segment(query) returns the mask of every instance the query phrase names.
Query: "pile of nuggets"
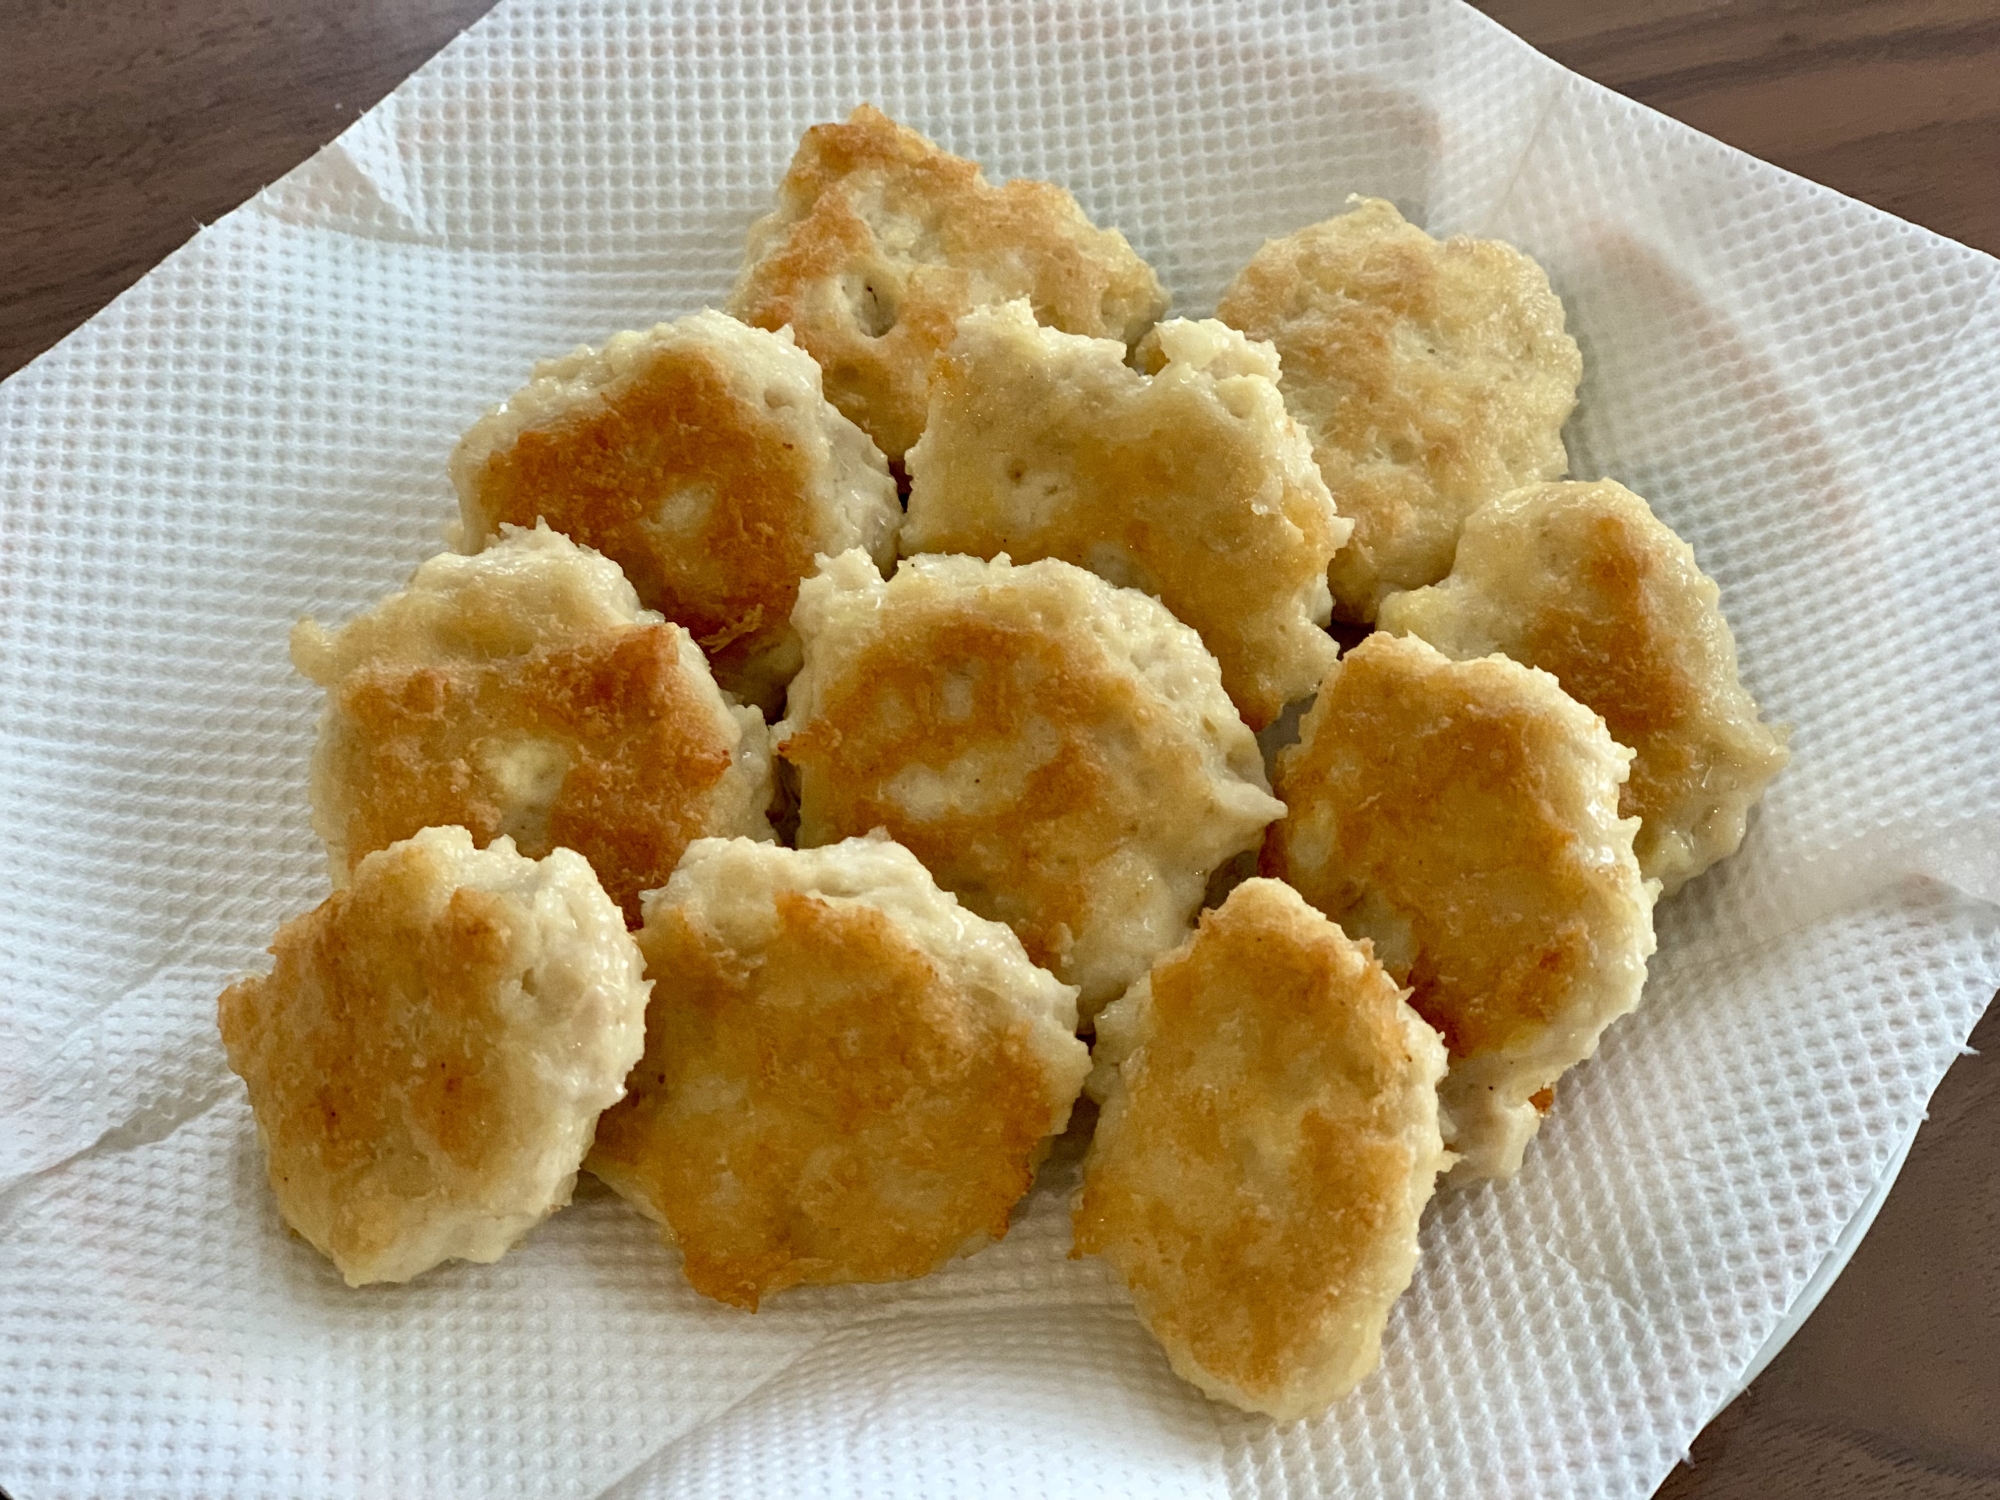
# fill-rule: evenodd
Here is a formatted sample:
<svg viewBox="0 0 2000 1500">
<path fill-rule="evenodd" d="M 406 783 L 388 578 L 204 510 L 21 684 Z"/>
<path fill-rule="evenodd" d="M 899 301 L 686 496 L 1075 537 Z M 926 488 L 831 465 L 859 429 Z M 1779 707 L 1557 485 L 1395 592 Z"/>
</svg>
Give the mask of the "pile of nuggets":
<svg viewBox="0 0 2000 1500">
<path fill-rule="evenodd" d="M 1744 689 L 1715 585 L 1644 500 L 1614 482 L 1561 479 L 1582 359 L 1543 271 L 1505 243 L 1430 237 L 1378 199 L 1264 245 L 1205 320 L 1171 320 L 1154 271 L 1052 184 L 1004 183 L 869 108 L 807 132 L 727 304 L 549 362 L 463 436 L 449 466 L 462 505 L 456 549 L 423 563 L 404 590 L 337 630 L 301 621 L 292 657 L 326 695 L 311 783 L 335 894 L 276 934 L 274 967 L 220 997 L 220 1031 L 249 1094 L 282 1214 L 354 1284 L 405 1280 L 451 1257 L 491 1262 L 568 1199 L 581 1167 L 657 1223 L 697 1291 L 745 1309 L 793 1285 L 915 1278 L 997 1239 L 1083 1093 L 1099 1106 L 1073 1209 L 1075 1253 L 1103 1256 L 1180 1374 L 1213 1397 L 1284 1420 L 1321 1411 L 1371 1371 L 1437 1181 L 1511 1177 L 1567 1071 L 1641 998 L 1657 900 L 1730 853 L 1787 750 Z"/>
</svg>

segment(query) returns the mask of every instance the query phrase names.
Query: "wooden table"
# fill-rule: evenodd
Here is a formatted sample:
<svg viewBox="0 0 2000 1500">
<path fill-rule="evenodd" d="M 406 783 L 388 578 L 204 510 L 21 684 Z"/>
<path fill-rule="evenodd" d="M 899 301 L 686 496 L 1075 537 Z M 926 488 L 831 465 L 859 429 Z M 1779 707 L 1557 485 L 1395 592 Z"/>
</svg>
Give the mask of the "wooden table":
<svg viewBox="0 0 2000 1500">
<path fill-rule="evenodd" d="M 488 7 L 488 0 L 0 0 L 0 375 L 15 369 L 64 335 L 190 235 L 310 154 Z M 2000 1499 L 2000 1068 L 1973 1057 L 1953 1067 L 1875 1228 L 1816 1315 L 1760 1380 L 1711 1424 L 1659 1493 L 1673 1500 Z M 1757 155 L 1987 251 L 2000 254 L 2000 0 L 1834 1 L 1815 5 L 1779 0 L 1483 0 L 1484 10 L 1566 64 Z M 1974 1034 L 1976 1048 L 2000 1047 L 2000 1006 Z"/>
</svg>

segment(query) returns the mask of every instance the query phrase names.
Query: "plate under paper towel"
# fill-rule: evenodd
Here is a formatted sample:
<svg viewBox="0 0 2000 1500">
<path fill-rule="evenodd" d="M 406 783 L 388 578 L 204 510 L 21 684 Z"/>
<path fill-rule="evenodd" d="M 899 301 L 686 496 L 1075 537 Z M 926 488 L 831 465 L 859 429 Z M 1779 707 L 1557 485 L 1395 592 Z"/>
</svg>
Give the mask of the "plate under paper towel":
<svg viewBox="0 0 2000 1500">
<path fill-rule="evenodd" d="M 1995 261 L 1760 164 L 1575 77 L 1448 0 L 1301 4 L 591 3 L 509 0 L 307 165 L 210 229 L 0 392 L 0 1484 L 19 1500 L 59 1497 L 768 1495 L 1645 1496 L 1742 1373 L 1897 1153 L 2000 975 L 2000 718 L 1990 659 L 2000 622 L 1993 474 L 2000 473 L 2000 287 Z M 990 169 L 1058 180 L 1158 266 L 1183 313 L 1202 314 L 1258 243 L 1376 193 L 1434 231 L 1504 236 L 1540 258 L 1566 302 L 1588 368 L 1569 446 L 1579 476 L 1613 475 L 1648 497 L 1721 582 L 1751 687 L 1794 744 L 1741 856 L 1665 905 L 1647 1001 L 1569 1081 L 1518 1182 L 1446 1191 L 1428 1216 L 1418 1280 L 1389 1323 L 1382 1370 L 1325 1419 L 1281 1428 L 1208 1404 L 1174 1379 L 1098 1263 L 1070 1261 L 1059 1162 L 1002 1244 L 917 1285 L 787 1292 L 753 1317 L 696 1298 L 647 1224 L 594 1185 L 503 1261 L 354 1293 L 276 1218 L 246 1107 L 213 1033 L 214 995 L 327 886 L 304 795 L 317 695 L 287 669 L 285 631 L 300 612 L 341 620 L 403 581 L 454 511 L 443 463 L 458 433 L 543 356 L 720 301 L 801 129 L 867 98 Z"/>
</svg>

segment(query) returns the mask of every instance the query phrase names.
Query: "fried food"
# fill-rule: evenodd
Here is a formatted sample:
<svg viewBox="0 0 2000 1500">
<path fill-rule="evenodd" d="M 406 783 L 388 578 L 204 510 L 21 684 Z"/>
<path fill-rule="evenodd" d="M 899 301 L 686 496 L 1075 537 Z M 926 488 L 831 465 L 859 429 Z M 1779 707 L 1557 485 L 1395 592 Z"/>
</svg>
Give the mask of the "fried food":
<svg viewBox="0 0 2000 1500">
<path fill-rule="evenodd" d="M 217 1016 L 231 1067 L 246 1081 L 275 1196 L 288 1223 L 334 1262 L 350 1285 L 405 1281 L 449 1258 L 491 1263 L 568 1199 L 599 1112 L 622 1096 L 625 1076 L 641 1054 L 647 993 L 639 950 L 584 859 L 567 849 L 530 861 L 503 836 L 481 851 L 461 828 L 431 828 L 360 861 L 348 886 L 277 932 L 272 973 L 235 982 L 220 997 Z"/>
<path fill-rule="evenodd" d="M 907 559 L 885 584 L 864 554 L 848 552 L 803 585 L 794 619 L 805 641 L 805 665 L 793 687 L 787 719 L 774 729 L 780 752 L 798 771 L 801 846 L 818 845 L 883 826 L 973 911 L 1012 926 L 1034 961 L 1080 989 L 1086 1019 L 1181 939 L 1213 868 L 1247 847 L 1283 808 L 1270 797 L 1257 744 L 1224 694 L 1213 657 L 1159 602 L 1054 559 L 1020 566 L 953 555 Z"/>
<path fill-rule="evenodd" d="M 1301 740 L 1279 756 L 1276 783 L 1290 813 L 1270 831 L 1262 864 L 1357 938 L 1368 938 L 1389 973 L 1412 989 L 1410 1004 L 1444 1036 L 1452 1061 L 1442 1092 L 1445 1143 L 1460 1155 L 1465 1176 L 1511 1176 L 1542 1117 L 1535 1098 L 1594 1051 L 1603 1028 L 1637 1006 L 1654 940 L 1651 916 L 1657 886 L 1642 879 L 1632 849 L 1637 819 L 1620 819 L 1617 802 L 1633 752 L 1614 743 L 1597 716 L 1562 692 L 1552 676 L 1498 656 L 1455 663 L 1418 639 L 1375 633 L 1347 655 L 1328 677 L 1301 725 Z"/>
<path fill-rule="evenodd" d="M 1670 893 L 1740 846 L 1750 808 L 1788 760 L 1784 734 L 1764 724 L 1739 676 L 1734 639 L 1720 610 L 1718 585 L 1700 570 L 1691 548 L 1656 518 L 1644 500 L 1613 481 L 1529 485 L 1491 502 L 1467 518 L 1451 574 L 1441 584 L 1385 600 L 1378 619 L 1383 629 L 1420 636 L 1454 659 L 1500 653 L 1553 674 L 1570 695 L 1602 716 L 1613 738 L 1637 752 L 1620 801 L 1621 814 L 1642 819 L 1635 847 L 1641 872 Z"/>
<path fill-rule="evenodd" d="M 664 890 L 651 894 L 639 940 L 654 987 L 644 1057 L 631 1076 L 629 1097 L 601 1120 L 588 1167 L 662 1227 L 684 1253 L 687 1280 L 707 1296 L 754 1310 L 762 1297 L 797 1284 L 912 1279 L 1006 1234 L 1010 1209 L 1027 1191 L 1051 1137 L 1063 1130 L 1090 1063 L 1074 1032 L 1076 991 L 1035 966 L 1007 927 L 978 918 L 939 888 L 913 855 L 878 834 L 802 852 L 740 840 L 699 840 Z"/>
<path fill-rule="evenodd" d="M 887 568 L 901 514 L 894 480 L 879 449 L 822 396 L 820 369 L 786 331 L 770 333 L 710 310 L 537 365 L 530 383 L 476 423 L 459 443 L 449 466 L 460 497 L 462 550 L 473 551 L 497 538 L 503 524 L 531 527 L 538 519 L 618 563 L 644 604 L 694 634 L 723 688 L 774 713 L 800 657 L 789 619 L 799 580 L 812 571 L 814 555 L 862 547 Z"/>
<path fill-rule="evenodd" d="M 772 837 L 766 813 L 774 797 L 768 731 L 758 711 L 727 702 L 688 632 L 643 609 L 614 564 L 545 527 L 514 530 L 476 557 L 442 554 L 419 567 L 408 586 L 336 632 L 302 620 L 291 638 L 294 665 L 328 692 L 312 766 L 313 826 L 325 841 L 336 886 L 366 855 L 433 825 L 460 824 L 482 845 L 505 834 L 531 859 L 562 845 L 582 853 L 635 925 L 640 892 L 664 884 L 689 841 L 707 834 Z"/>
<path fill-rule="evenodd" d="M 1324 628 L 1331 614 L 1326 567 L 1352 526 L 1335 512 L 1305 439 L 1277 394 L 1278 363 L 1273 353 L 1214 320 L 1165 322 L 1147 336 L 1165 358 L 1150 379 L 1127 366 L 1124 345 L 1039 327 L 1025 301 L 967 313 L 931 385 L 929 425 L 908 457 L 910 509 L 899 542 L 901 552 L 1007 553 L 1019 562 L 1055 557 L 1160 598 L 1179 619 L 1195 628 L 1220 664 L 1224 686 L 1253 730 L 1274 720 L 1287 702 L 1310 694 L 1338 653 Z"/>
<path fill-rule="evenodd" d="M 1216 316 L 1279 351 L 1284 401 L 1313 440 L 1316 459 L 1339 511 L 1354 522 L 1354 533 L 1329 571 L 1337 617 L 1368 622 L 1387 593 L 1433 583 L 1449 571 L 1460 523 L 1480 503 L 1521 484 L 1559 477 L 1569 466 L 1559 431 L 1574 406 L 1582 359 L 1543 270 L 1507 243 L 1456 237 L 1440 243 L 1410 224 L 1387 201 L 1356 198 L 1350 212 L 1266 243 L 1225 292 Z"/>
<path fill-rule="evenodd" d="M 1447 1160 L 1439 1130 L 1437 1085 L 1445 1070 L 1444 1049 L 1364 944 L 1356 944 L 1280 882 L 1255 878 L 1237 887 L 1220 909 L 1203 913 L 1198 932 L 1099 1015 L 1094 1090 L 1105 1098 L 1074 1215 L 1075 1254 L 1098 1253 L 1110 1260 L 1177 1373 L 1214 1398 L 1285 1421 L 1316 1414 L 1374 1370 L 1389 1309 L 1411 1282 L 1418 1254 L 1417 1223 Z"/>
<path fill-rule="evenodd" d="M 992 185 L 974 162 L 950 154 L 864 103 L 845 122 L 809 128 L 780 187 L 777 209 L 751 227 L 743 270 L 730 297 L 729 310 L 744 321 L 770 330 L 788 325 L 825 371 L 827 397 L 876 441 L 890 459 L 900 459 L 922 432 L 933 365 L 952 339 L 957 319 L 975 306 L 1025 297 L 1040 320 L 1068 332 L 1135 343 L 1168 302 L 1155 274 L 1118 231 L 1094 227 L 1068 192 L 1048 183 L 1024 180 Z"/>
</svg>

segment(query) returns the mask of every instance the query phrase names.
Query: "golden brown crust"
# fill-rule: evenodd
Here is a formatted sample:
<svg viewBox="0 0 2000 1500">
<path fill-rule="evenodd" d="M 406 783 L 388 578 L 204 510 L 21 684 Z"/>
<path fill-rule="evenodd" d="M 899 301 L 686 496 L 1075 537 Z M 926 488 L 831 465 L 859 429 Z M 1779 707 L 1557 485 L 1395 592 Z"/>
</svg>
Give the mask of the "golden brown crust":
<svg viewBox="0 0 2000 1500">
<path fill-rule="evenodd" d="M 1476 505 L 1519 484 L 1559 476 L 1568 466 L 1559 430 L 1574 406 L 1581 355 L 1564 328 L 1563 310 L 1539 266 L 1508 244 L 1458 237 L 1440 243 L 1408 223 L 1386 201 L 1362 199 L 1349 213 L 1266 243 L 1225 292 L 1216 316 L 1280 351 L 1286 404 L 1313 438 L 1316 458 L 1340 513 L 1354 520 L 1355 531 L 1330 568 L 1336 616 L 1370 621 L 1385 594 L 1434 582 L 1449 570 L 1459 524 Z"/>
<path fill-rule="evenodd" d="M 645 994 L 637 956 L 614 909 L 573 854 L 540 871 L 505 848 L 475 853 L 461 830 L 437 829 L 368 861 L 350 885 L 276 934 L 272 973 L 232 984 L 219 1000 L 218 1021 L 231 1066 L 245 1081 L 267 1151 L 270 1180 L 288 1220 L 339 1265 L 350 1283 L 406 1279 L 451 1254 L 489 1261 L 566 1197 L 596 1113 L 613 1099 L 638 1047 Z M 484 878 L 525 883 L 524 889 L 484 889 L 463 883 L 469 864 Z M 551 924 L 535 905 L 538 891 L 550 912 L 563 911 Z"/>
<path fill-rule="evenodd" d="M 814 823 L 845 834 L 884 827 L 973 909 L 1013 927 L 1035 962 L 1062 974 L 1076 923 L 1093 905 L 1094 869 L 1140 822 L 1131 779 L 1178 778 L 1148 727 L 1149 707 L 1137 685 L 1076 670 L 1065 643 L 1017 622 L 951 616 L 899 622 L 912 638 L 853 660 L 828 694 L 829 708 L 779 746 L 784 757 L 812 777 Z M 979 755 L 997 741 L 1019 739 L 1045 724 L 1059 737 L 1044 759 L 1024 772 L 1018 794 L 995 806 L 943 810 L 926 819 L 911 818 L 890 785 L 914 762 L 948 763 Z M 1107 741 L 1129 734 L 1143 761 L 1136 778 L 1107 761 Z M 970 683 L 969 710 L 946 699 L 959 682 Z"/>
<path fill-rule="evenodd" d="M 1407 917 L 1413 930 L 1409 958 L 1385 952 L 1390 969 L 1412 987 L 1411 1005 L 1442 1033 L 1453 1055 L 1500 1049 L 1562 1013 L 1593 952 L 1592 909 L 1603 904 L 1608 882 L 1579 836 L 1571 718 L 1526 700 L 1504 663 L 1427 661 L 1390 637 L 1374 636 L 1343 658 L 1308 714 L 1300 743 L 1281 757 L 1276 790 L 1292 811 L 1269 830 L 1263 865 L 1338 922 L 1370 898 Z M 1324 816 L 1334 835 L 1329 849 L 1299 860 L 1302 824 Z"/>
<path fill-rule="evenodd" d="M 1738 847 L 1749 807 L 1788 759 L 1782 736 L 1765 725 L 1739 679 L 1734 642 L 1719 609 L 1717 587 L 1700 570 L 1690 549 L 1655 517 L 1641 498 L 1612 481 L 1528 486 L 1483 508 L 1469 519 L 1453 574 L 1444 584 L 1385 602 L 1383 628 L 1419 634 L 1453 657 L 1497 651 L 1553 674 L 1571 695 L 1602 716 L 1615 740 L 1637 752 L 1621 797 L 1621 813 L 1643 820 L 1635 847 L 1642 871 L 1670 891 Z"/>
<path fill-rule="evenodd" d="M 896 460 L 922 432 L 931 367 L 952 338 L 958 317 L 974 306 L 1019 296 L 1030 298 L 1039 319 L 1067 331 L 1134 342 L 1166 305 L 1158 280 L 1118 232 L 1093 227 L 1069 193 L 1048 183 L 1020 180 L 994 187 L 975 163 L 953 155 L 864 103 L 846 121 L 809 128 L 781 185 L 777 212 L 753 228 L 747 263 L 729 302 L 731 313 L 768 330 L 788 326 L 825 371 L 827 396 Z"/>
<path fill-rule="evenodd" d="M 644 1056 L 630 1078 L 630 1096 L 601 1119 L 589 1166 L 660 1217 L 684 1252 L 687 1280 L 705 1295 L 752 1310 L 769 1294 L 800 1283 L 888 1281 L 923 1276 L 969 1244 L 1004 1236 L 1011 1208 L 1029 1188 L 1052 1117 L 1051 1082 L 1025 1016 L 1001 1023 L 988 1007 L 976 1005 L 882 910 L 779 890 L 774 933 L 755 953 L 733 948 L 686 907 L 654 913 L 638 938 L 655 985 Z"/>
<path fill-rule="evenodd" d="M 1251 880 L 1202 918 L 1197 937 L 1155 966 L 1149 980 L 1100 1019 L 1100 1043 L 1124 1054 L 1089 1156 L 1075 1218 L 1076 1250 L 1110 1258 L 1179 1371 L 1214 1396 L 1283 1418 L 1311 1413 L 1352 1388 L 1376 1363 L 1382 1325 L 1415 1266 L 1417 1222 L 1443 1161 L 1435 1088 L 1445 1062 L 1437 1037 L 1404 1005 L 1397 985 L 1367 951 L 1275 881 Z"/>
<path fill-rule="evenodd" d="M 663 351 L 631 379 L 579 412 L 520 434 L 512 446 L 494 453 L 471 480 L 490 534 L 504 523 L 531 528 L 538 519 L 619 563 L 645 606 L 688 628 L 721 671 L 748 657 L 786 626 L 799 579 L 811 570 L 813 529 L 807 497 L 808 461 L 773 419 L 748 408 L 732 390 L 730 370 L 712 354 L 696 350 Z M 664 491 L 707 487 L 716 498 L 692 536 L 663 538 L 654 518 L 658 498 Z"/>
<path fill-rule="evenodd" d="M 455 1038 L 478 1034 L 494 1022 L 494 1000 L 510 954 L 504 901 L 483 891 L 461 890 L 452 895 L 440 921 L 405 931 L 396 897 L 382 889 L 349 887 L 280 930 L 270 949 L 276 960 L 271 976 L 237 981 L 220 998 L 219 1028 L 232 1058 L 249 1055 L 265 1026 L 283 1025 L 307 1007 L 319 1013 L 294 1031 L 283 1080 L 269 1080 L 271 1107 L 260 1112 L 278 1177 L 299 1170 L 283 1159 L 295 1151 L 307 1160 L 303 1169 L 340 1178 L 371 1165 L 402 1132 L 431 1144 L 442 1173 L 470 1166 L 488 1142 L 504 1143 L 513 1124 L 499 1105 L 499 1058 Z M 365 1191 L 343 1201 L 336 1213 L 334 1233 L 359 1256 L 385 1249 Z M 443 1054 L 403 1080 L 401 1091 L 381 1086 L 392 1054 Z"/>
<path fill-rule="evenodd" d="M 1267 837 L 1262 865 L 1355 935 L 1369 937 L 1390 973 L 1412 988 L 1411 1005 L 1443 1035 L 1454 1060 L 1445 1100 L 1455 1118 L 1446 1138 L 1479 1172 L 1511 1173 L 1536 1117 L 1528 1098 L 1592 1052 L 1603 1026 L 1636 1006 L 1652 946 L 1652 889 L 1643 883 L 1630 847 L 1636 823 L 1618 818 L 1616 802 L 1629 754 L 1548 676 L 1499 657 L 1454 663 L 1419 640 L 1377 633 L 1350 652 L 1328 678 L 1302 725 L 1300 742 L 1280 755 L 1276 789 L 1290 810 Z"/>
<path fill-rule="evenodd" d="M 1163 323 L 1150 334 L 1172 358 L 1149 380 L 1124 364 L 1122 347 L 1039 328 L 1021 303 L 970 313 L 932 383 L 929 427 L 909 456 L 912 492 L 900 550 L 1062 559 L 1158 597 L 1200 635 L 1221 666 L 1224 686 L 1252 729 L 1271 723 L 1289 701 L 1308 695 L 1337 654 L 1327 633 L 1326 567 L 1350 528 L 1331 504 L 1304 439 L 1277 396 L 1277 361 L 1215 321 Z"/>
<path fill-rule="evenodd" d="M 342 884 L 365 855 L 427 827 L 457 824 L 483 843 L 504 833 L 535 858 L 558 846 L 581 851 L 636 922 L 638 892 L 664 882 L 689 839 L 711 833 L 770 838 L 771 773 L 768 729 L 757 710 L 728 703 L 687 631 L 643 610 L 615 564 L 544 525 L 532 531 L 514 529 L 473 557 L 443 552 L 418 567 L 408 586 L 333 632 L 304 619 L 292 631 L 293 662 L 328 694 L 312 766 L 313 827 L 327 843 L 334 883 Z"/>
<path fill-rule="evenodd" d="M 347 790 L 342 831 L 350 869 L 368 854 L 436 824 L 464 825 L 481 845 L 504 832 L 532 859 L 564 846 L 584 854 L 613 898 L 636 924 L 640 892 L 664 884 L 689 841 L 707 832 L 715 790 L 731 766 L 733 746 L 725 725 L 682 665 L 673 627 L 647 624 L 604 637 L 551 644 L 504 662 L 361 666 L 330 690 L 334 782 Z M 538 756 L 557 760 L 560 780 L 542 820 L 522 821 L 505 763 L 526 744 Z"/>
<path fill-rule="evenodd" d="M 538 519 L 618 563 L 646 607 L 687 628 L 707 654 L 722 686 L 775 709 L 798 655 L 788 616 L 815 554 L 862 544 L 886 562 L 899 516 L 893 483 L 882 456 L 821 395 L 819 370 L 791 341 L 707 311 L 539 366 L 534 381 L 468 431 L 451 461 L 469 544 L 496 537 L 504 524 L 531 528 Z"/>
<path fill-rule="evenodd" d="M 815 681 L 809 700 L 776 730 L 780 752 L 800 773 L 802 843 L 814 844 L 885 828 L 973 911 L 1013 927 L 1035 962 L 1083 989 L 1086 1013 L 1117 993 L 1181 935 L 1212 866 L 1248 844 L 1277 807 L 1243 772 L 1262 778 L 1253 747 L 1196 638 L 1155 602 L 1056 561 L 1009 568 L 956 557 L 906 562 L 871 612 L 866 637 L 820 648 L 808 631 L 806 674 Z M 1192 703 L 1171 701 L 1098 634 L 1129 624 L 1099 609 L 1132 611 L 1158 637 L 1129 644 L 1159 660 L 1185 651 Z M 963 573 L 964 586 L 933 583 Z"/>
</svg>

